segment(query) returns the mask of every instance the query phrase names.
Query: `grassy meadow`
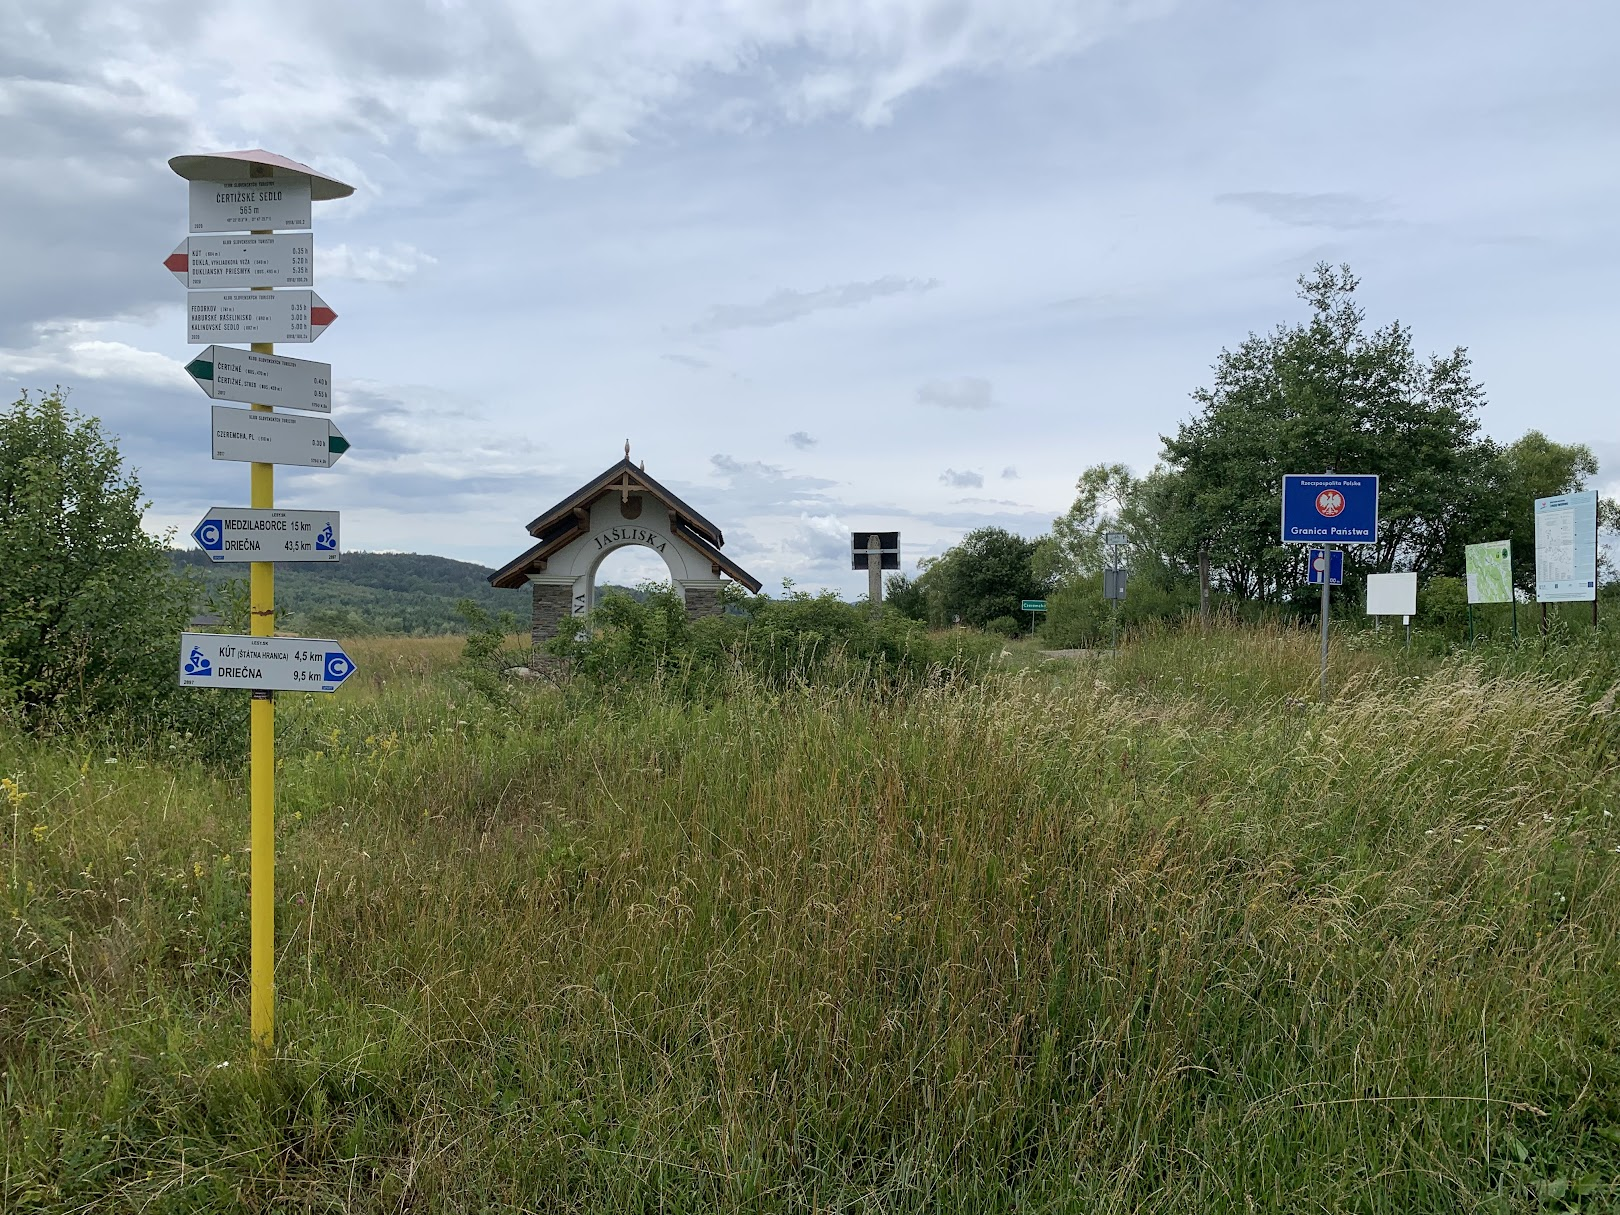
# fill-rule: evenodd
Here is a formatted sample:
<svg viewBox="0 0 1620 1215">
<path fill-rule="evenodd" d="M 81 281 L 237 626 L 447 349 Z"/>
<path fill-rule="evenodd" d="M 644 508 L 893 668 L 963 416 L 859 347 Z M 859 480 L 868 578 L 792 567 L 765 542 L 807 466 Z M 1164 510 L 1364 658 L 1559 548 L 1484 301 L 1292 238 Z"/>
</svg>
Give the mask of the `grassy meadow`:
<svg viewBox="0 0 1620 1215">
<path fill-rule="evenodd" d="M 361 1211 L 366 1212 L 1383 1212 L 1620 1211 L 1620 747 L 1610 658 L 1595 650 L 1411 659 L 1367 641 L 1336 653 L 1332 704 L 1315 703 L 1316 639 L 1308 631 L 1232 630 L 1140 636 L 1119 654 L 895 685 L 854 672 L 810 686 L 735 676 L 724 687 L 536 681 L 491 699 L 459 677 L 460 638 L 359 641 L 357 687 L 279 700 L 277 1047 L 261 1064 L 247 1048 L 246 781 L 129 738 L 126 749 L 0 733 L 6 908 L 0 991 L 0 1208 L 7 1212 Z"/>
</svg>

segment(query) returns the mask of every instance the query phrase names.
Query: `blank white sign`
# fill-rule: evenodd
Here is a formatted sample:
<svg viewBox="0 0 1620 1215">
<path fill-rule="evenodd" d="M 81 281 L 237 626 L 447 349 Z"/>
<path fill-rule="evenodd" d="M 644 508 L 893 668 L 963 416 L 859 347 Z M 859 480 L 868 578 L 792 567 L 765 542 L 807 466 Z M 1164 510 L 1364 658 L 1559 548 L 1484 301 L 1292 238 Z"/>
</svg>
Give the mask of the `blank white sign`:
<svg viewBox="0 0 1620 1215">
<path fill-rule="evenodd" d="M 1367 614 L 1409 616 L 1416 614 L 1417 578 L 1415 571 L 1405 573 L 1369 574 L 1367 580 Z"/>
</svg>

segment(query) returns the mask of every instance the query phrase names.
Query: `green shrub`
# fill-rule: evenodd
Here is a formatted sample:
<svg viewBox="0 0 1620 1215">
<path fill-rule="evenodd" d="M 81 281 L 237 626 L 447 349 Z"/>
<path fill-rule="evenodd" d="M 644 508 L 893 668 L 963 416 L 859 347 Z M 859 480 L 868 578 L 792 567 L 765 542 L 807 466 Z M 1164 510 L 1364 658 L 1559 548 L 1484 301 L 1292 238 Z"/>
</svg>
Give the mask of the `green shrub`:
<svg viewBox="0 0 1620 1215">
<path fill-rule="evenodd" d="M 998 649 L 982 636 L 961 632 L 931 635 L 922 624 L 890 609 L 875 617 L 866 605 L 845 603 L 830 591 L 815 595 L 790 591 L 786 598 L 740 597 L 726 615 L 689 620 L 682 597 L 669 587 L 647 586 L 641 603 L 621 594 L 608 594 L 590 616 L 565 619 L 547 651 L 566 660 L 572 672 L 600 684 L 653 679 L 676 679 L 695 689 L 716 689 L 728 675 L 743 671 L 778 686 L 800 681 L 824 682 L 858 678 L 914 680 L 936 669 L 959 675 Z"/>
<path fill-rule="evenodd" d="M 33 398 L 25 391 L 0 418 L 0 569 L 0 709 L 29 731 L 64 729 L 140 737 L 165 748 L 172 744 L 204 756 L 235 751 L 245 723 L 245 694 L 180 689 L 177 676 L 178 638 L 198 598 L 198 585 L 172 572 L 163 542 L 142 530 L 142 488 L 96 420 L 67 409 L 66 394 L 60 389 Z"/>
</svg>

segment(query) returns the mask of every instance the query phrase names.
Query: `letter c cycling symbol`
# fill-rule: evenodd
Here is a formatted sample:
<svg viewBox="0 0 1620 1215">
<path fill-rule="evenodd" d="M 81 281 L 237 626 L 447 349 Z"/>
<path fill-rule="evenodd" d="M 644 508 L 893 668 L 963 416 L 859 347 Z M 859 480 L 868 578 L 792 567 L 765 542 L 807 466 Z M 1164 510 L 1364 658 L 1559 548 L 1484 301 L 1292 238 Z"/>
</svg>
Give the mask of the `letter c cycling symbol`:
<svg viewBox="0 0 1620 1215">
<path fill-rule="evenodd" d="M 1321 492 L 1315 500 L 1315 507 L 1319 514 L 1329 519 L 1338 516 L 1345 509 L 1345 500 L 1342 493 L 1336 490 L 1329 489 Z"/>
</svg>

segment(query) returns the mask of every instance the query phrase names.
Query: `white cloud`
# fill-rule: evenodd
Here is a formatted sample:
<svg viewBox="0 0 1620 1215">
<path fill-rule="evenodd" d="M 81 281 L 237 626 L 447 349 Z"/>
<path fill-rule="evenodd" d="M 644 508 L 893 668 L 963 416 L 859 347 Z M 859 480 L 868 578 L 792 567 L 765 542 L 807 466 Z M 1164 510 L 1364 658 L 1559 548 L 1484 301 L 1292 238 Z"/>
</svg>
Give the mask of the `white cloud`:
<svg viewBox="0 0 1620 1215">
<path fill-rule="evenodd" d="M 189 387 L 193 383 L 175 359 L 122 342 L 99 337 L 106 327 L 94 321 L 41 323 L 34 327 L 34 340 L 31 346 L 18 349 L 0 348 L 0 373 L 30 383 L 26 386 L 44 386 L 44 381 L 70 383 L 81 380 L 111 380 L 158 388 Z"/>
<path fill-rule="evenodd" d="M 741 3 L 730 0 L 592 0 L 483 0 L 476 4 L 423 0 L 347 0 L 341 7 L 315 0 L 287 0 L 270 10 L 219 9 L 181 16 L 171 6 L 91 6 L 84 33 L 132 69 L 149 66 L 158 46 L 192 73 L 226 82 L 212 122 L 250 128 L 269 124 L 356 130 L 381 143 L 411 139 L 430 152 L 478 143 L 519 148 L 531 161 L 563 176 L 599 171 L 636 143 L 669 111 L 681 108 L 706 125 L 732 129 L 757 123 L 761 108 L 793 122 L 840 116 L 872 127 L 889 121 L 904 98 L 954 77 L 1023 69 L 1075 53 L 1133 20 L 1166 9 L 1166 0 L 811 0 Z M 241 72 L 242 46 L 253 47 L 254 70 Z M 758 73 L 768 86 L 739 89 L 739 80 Z M 50 31 L 71 47 L 74 28 Z"/>
<path fill-rule="evenodd" d="M 808 450 L 816 445 L 818 440 L 807 432 L 800 430 L 787 436 L 787 442 L 799 451 Z"/>
<path fill-rule="evenodd" d="M 787 323 L 822 310 L 852 308 L 886 296 L 927 292 L 938 286 L 936 280 L 886 276 L 875 280 L 836 284 L 809 291 L 797 291 L 785 288 L 779 289 L 757 304 L 715 306 L 706 318 L 691 326 L 691 333 L 700 334 L 752 327 L 767 327 Z"/>
<path fill-rule="evenodd" d="M 983 475 L 977 472 L 967 470 L 959 471 L 947 468 L 938 478 L 941 483 L 954 488 L 982 488 L 984 481 Z"/>
<path fill-rule="evenodd" d="M 918 388 L 916 396 L 917 403 L 952 410 L 978 411 L 996 408 L 999 404 L 995 399 L 990 381 L 976 377 L 962 377 L 952 380 L 935 380 L 927 382 Z"/>
<path fill-rule="evenodd" d="M 328 248 L 316 243 L 316 270 L 318 282 L 334 279 L 386 284 L 401 284 L 413 277 L 422 269 L 436 264 L 436 259 L 408 244 L 396 244 L 385 250 L 377 247 L 352 247 L 345 243 Z"/>
<path fill-rule="evenodd" d="M 1248 208 L 1278 222 L 1291 226 L 1346 230 L 1376 226 L 1386 222 L 1383 205 L 1352 193 L 1324 193 L 1265 191 L 1246 191 L 1219 195 L 1216 201 Z"/>
</svg>

